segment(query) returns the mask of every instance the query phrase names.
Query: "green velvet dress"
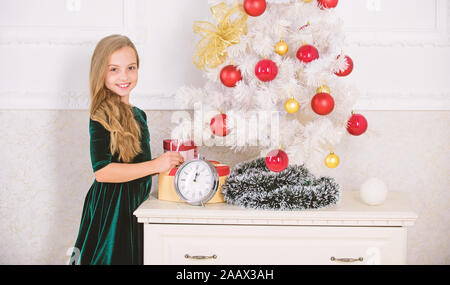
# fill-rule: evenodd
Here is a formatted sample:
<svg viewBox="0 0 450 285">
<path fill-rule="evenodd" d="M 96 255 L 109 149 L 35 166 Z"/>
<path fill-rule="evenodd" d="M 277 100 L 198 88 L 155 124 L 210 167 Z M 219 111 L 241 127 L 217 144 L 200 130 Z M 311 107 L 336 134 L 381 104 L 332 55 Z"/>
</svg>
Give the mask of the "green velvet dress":
<svg viewBox="0 0 450 285">
<path fill-rule="evenodd" d="M 79 231 L 72 259 L 74 264 L 102 264 L 106 265 L 119 264 L 143 264 L 143 225 L 138 223 L 136 218 L 133 214 L 137 207 L 148 198 L 151 188 L 152 178 L 150 175 L 125 183 L 100 183 L 95 179 L 85 199 Z M 100 123 L 90 119 L 89 129 L 90 133 L 90 149 L 92 166 L 94 172 L 113 162 L 118 162 L 117 154 L 112 156 L 109 148 L 110 140 L 110 133 Z M 133 106 L 133 113 L 141 128 L 141 142 L 142 152 L 134 159 L 132 163 L 142 162 L 151 160 L 150 135 L 147 124 L 147 120 L 145 112 Z"/>
</svg>

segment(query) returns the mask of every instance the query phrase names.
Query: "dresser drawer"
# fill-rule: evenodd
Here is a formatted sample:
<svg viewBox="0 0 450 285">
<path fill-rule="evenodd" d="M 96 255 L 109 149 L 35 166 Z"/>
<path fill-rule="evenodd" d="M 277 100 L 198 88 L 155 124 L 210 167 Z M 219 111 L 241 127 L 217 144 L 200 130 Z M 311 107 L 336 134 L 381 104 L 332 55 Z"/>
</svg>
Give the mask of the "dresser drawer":
<svg viewBox="0 0 450 285">
<path fill-rule="evenodd" d="M 245 264 L 251 265 L 256 264 L 269 265 L 286 264 L 406 264 L 406 229 L 401 227 L 339 227 L 317 226 L 263 226 L 215 225 L 145 224 L 144 259 L 144 264 L 226 264 L 230 265 Z"/>
</svg>

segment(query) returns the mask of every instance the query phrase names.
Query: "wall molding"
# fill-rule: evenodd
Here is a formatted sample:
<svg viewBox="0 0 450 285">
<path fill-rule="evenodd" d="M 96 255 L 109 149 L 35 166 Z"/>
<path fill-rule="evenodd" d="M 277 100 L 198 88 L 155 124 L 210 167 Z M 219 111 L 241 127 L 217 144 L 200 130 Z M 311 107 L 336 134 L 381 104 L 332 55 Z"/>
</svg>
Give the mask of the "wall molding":
<svg viewBox="0 0 450 285">
<path fill-rule="evenodd" d="M 106 35 L 118 33 L 127 35 L 137 44 L 144 44 L 147 39 L 147 28 L 141 23 L 142 17 L 138 16 L 139 12 L 145 10 L 145 2 L 138 0 L 120 0 L 121 18 L 118 25 L 92 26 L 67 26 L 49 25 L 45 26 L 41 25 L 34 26 L 28 25 L 0 25 L 0 45 L 6 46 L 17 45 L 49 45 L 55 46 L 63 45 L 90 46 L 95 45 L 98 41 Z M 84 5 L 89 2 L 80 2 Z"/>
<path fill-rule="evenodd" d="M 435 5 L 435 10 L 434 27 L 430 28 L 425 27 L 417 28 L 408 27 L 402 28 L 397 28 L 393 27 L 387 28 L 377 28 L 351 27 L 345 28 L 347 36 L 347 44 L 351 46 L 376 47 L 392 47 L 396 46 L 407 47 L 425 47 L 430 46 L 440 48 L 446 48 L 450 46 L 450 4 L 448 0 L 434 0 L 432 1 L 422 1 L 423 5 Z M 415 9 L 420 9 L 419 5 L 415 6 Z"/>
<path fill-rule="evenodd" d="M 448 90 L 431 92 L 401 91 L 386 91 L 380 90 L 372 91 L 362 92 L 354 110 L 385 110 L 424 111 L 450 111 L 450 93 Z M 50 93 L 46 92 L 18 91 L 11 91 L 7 92 L 0 92 L 0 110 L 89 110 L 90 99 L 88 91 L 66 91 Z M 144 110 L 185 110 L 176 102 L 174 94 L 168 94 L 158 91 L 139 93 L 132 94 L 130 100 L 131 104 L 135 105 Z"/>
<path fill-rule="evenodd" d="M 8 91 L 0 92 L 0 110 L 88 110 L 90 103 L 89 90 L 84 91 L 72 91 L 50 92 L 16 91 Z M 139 108 L 147 110 L 179 110 L 183 108 L 173 107 L 177 105 L 174 95 L 167 95 L 157 91 L 144 93 L 135 93 L 130 96 L 130 103 L 139 106 Z"/>
<path fill-rule="evenodd" d="M 450 93 L 449 89 L 444 91 L 427 92 L 413 91 L 400 91 L 396 92 L 390 91 L 370 91 L 362 93 L 355 106 L 355 110 L 389 110 L 412 111 L 416 110 L 423 111 L 450 111 Z"/>
<path fill-rule="evenodd" d="M 67 46 L 76 45 L 94 47 L 98 40 L 106 34 L 119 32 L 129 35 L 136 44 L 145 48 L 152 43 L 147 43 L 148 25 L 145 18 L 146 5 L 150 2 L 142 0 L 116 0 L 116 3 L 123 3 L 115 6 L 116 11 L 121 11 L 122 19 L 114 26 L 104 22 L 92 27 L 80 29 L 69 25 L 65 27 L 49 26 L 34 26 L 30 24 L 21 26 L 15 20 L 11 20 L 12 26 L 5 21 L 0 23 L 0 45 L 6 45 L 10 48 L 24 46 L 31 49 L 35 46 L 46 45 L 56 45 L 63 49 Z M 417 47 L 450 48 L 450 0 L 433 0 L 428 2 L 421 2 L 425 5 L 435 5 L 436 9 L 435 18 L 425 22 L 429 27 L 422 29 L 418 26 L 409 29 L 387 28 L 374 29 L 376 23 L 359 29 L 357 23 L 345 31 L 348 35 L 347 44 L 351 46 L 364 47 L 398 47 L 402 48 Z M 388 86 L 384 86 L 385 90 L 360 90 L 361 94 L 360 98 L 355 109 L 376 110 L 450 110 L 450 90 L 418 91 L 409 89 L 398 91 L 391 91 Z M 33 90 L 28 85 L 29 90 L 0 90 L 0 109 L 12 110 L 16 109 L 53 110 L 87 110 L 89 106 L 89 90 Z M 132 103 L 137 105 L 147 110 L 180 110 L 173 94 L 167 90 L 153 90 L 151 88 L 133 93 Z M 430 25 L 434 20 L 436 24 L 431 29 Z M 24 2 L 33 0 L 21 0 Z M 170 90 L 174 90 L 173 85 Z"/>
</svg>

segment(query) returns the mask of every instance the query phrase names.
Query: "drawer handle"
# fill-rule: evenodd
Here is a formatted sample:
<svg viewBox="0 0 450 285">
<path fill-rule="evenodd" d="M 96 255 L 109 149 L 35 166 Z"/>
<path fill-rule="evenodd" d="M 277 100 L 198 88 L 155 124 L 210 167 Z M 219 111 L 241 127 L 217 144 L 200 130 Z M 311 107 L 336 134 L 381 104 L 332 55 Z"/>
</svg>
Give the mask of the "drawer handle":
<svg viewBox="0 0 450 285">
<path fill-rule="evenodd" d="M 187 259 L 203 260 L 208 259 L 217 259 L 217 255 L 213 254 L 215 255 L 209 256 L 192 256 L 188 254 L 185 254 L 184 258 L 185 257 Z"/>
<path fill-rule="evenodd" d="M 335 258 L 333 255 L 330 259 L 331 261 L 344 262 L 356 262 L 360 261 L 361 262 L 363 261 L 363 257 L 360 257 L 356 259 L 357 258 Z"/>
</svg>

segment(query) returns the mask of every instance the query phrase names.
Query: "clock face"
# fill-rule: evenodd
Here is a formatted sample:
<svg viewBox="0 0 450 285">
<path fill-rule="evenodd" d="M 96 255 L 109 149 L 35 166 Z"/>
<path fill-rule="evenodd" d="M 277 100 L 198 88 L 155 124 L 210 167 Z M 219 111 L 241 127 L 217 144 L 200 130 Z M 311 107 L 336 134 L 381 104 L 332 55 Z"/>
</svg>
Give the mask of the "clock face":
<svg viewBox="0 0 450 285">
<path fill-rule="evenodd" d="M 178 170 L 175 177 L 175 188 L 179 196 L 185 201 L 194 205 L 200 205 L 204 204 L 212 198 L 216 192 L 218 187 L 218 173 L 214 166 L 205 160 L 197 159 L 188 161 L 182 164 Z"/>
</svg>

